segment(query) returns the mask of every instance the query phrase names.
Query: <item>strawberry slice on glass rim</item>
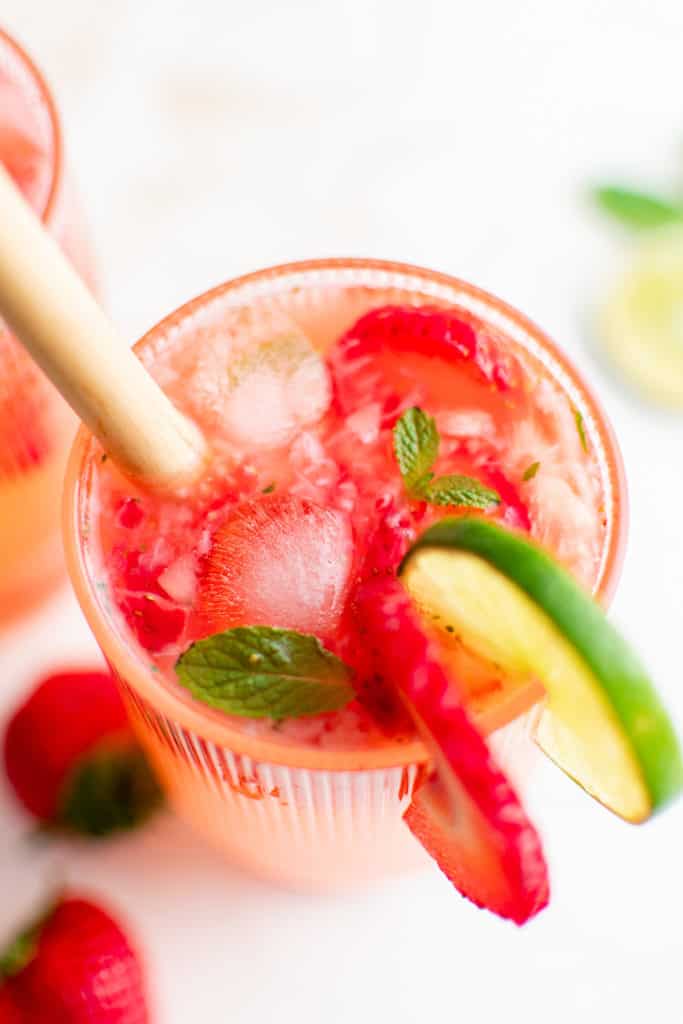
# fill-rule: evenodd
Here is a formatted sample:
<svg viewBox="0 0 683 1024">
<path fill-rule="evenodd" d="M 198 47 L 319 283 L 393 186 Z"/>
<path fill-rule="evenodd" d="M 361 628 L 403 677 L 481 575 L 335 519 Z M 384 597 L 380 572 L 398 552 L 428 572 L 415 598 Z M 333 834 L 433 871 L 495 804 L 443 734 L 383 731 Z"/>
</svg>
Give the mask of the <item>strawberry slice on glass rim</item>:
<svg viewBox="0 0 683 1024">
<path fill-rule="evenodd" d="M 354 596 L 354 608 L 362 638 L 368 648 L 378 673 L 400 696 L 430 751 L 435 770 L 414 793 L 405 817 L 408 826 L 456 888 L 473 903 L 521 925 L 546 906 L 549 896 L 548 874 L 541 843 L 516 794 L 489 751 L 488 746 L 468 715 L 456 683 L 449 678 L 404 588 L 395 577 L 386 576 L 362 583 Z"/>
</svg>

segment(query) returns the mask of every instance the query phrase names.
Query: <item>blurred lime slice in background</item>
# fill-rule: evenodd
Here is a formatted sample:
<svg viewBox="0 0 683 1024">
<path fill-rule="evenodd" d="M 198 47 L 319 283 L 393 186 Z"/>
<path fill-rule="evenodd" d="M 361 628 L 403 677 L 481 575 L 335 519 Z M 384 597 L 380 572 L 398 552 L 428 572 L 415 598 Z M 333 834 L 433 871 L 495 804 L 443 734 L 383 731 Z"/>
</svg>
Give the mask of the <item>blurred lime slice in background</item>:
<svg viewBox="0 0 683 1024">
<path fill-rule="evenodd" d="M 683 408 L 683 226 L 672 225 L 647 234 L 639 244 L 629 267 L 616 282 L 599 312 L 597 326 L 600 343 L 611 359 L 632 385 L 647 397 L 661 405 L 673 408 Z"/>
</svg>

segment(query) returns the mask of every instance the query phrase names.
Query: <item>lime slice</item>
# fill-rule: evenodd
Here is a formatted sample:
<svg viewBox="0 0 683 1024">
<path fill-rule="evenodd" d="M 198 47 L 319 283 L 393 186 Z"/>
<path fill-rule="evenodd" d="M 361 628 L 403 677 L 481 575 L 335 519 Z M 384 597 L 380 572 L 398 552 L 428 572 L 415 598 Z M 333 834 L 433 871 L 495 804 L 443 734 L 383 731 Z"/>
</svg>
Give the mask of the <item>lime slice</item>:
<svg viewBox="0 0 683 1024">
<path fill-rule="evenodd" d="M 606 619 L 601 609 L 550 556 L 529 540 L 479 517 L 446 518 L 427 530 L 408 553 L 401 568 L 403 582 L 422 611 L 438 626 L 461 637 L 471 651 L 500 665 L 510 676 L 534 676 L 544 684 L 548 704 L 535 736 L 543 750 L 590 794 L 627 821 L 641 822 L 683 788 L 683 763 L 678 742 L 668 717 L 646 673 L 633 652 Z"/>
<path fill-rule="evenodd" d="M 660 404 L 676 408 L 683 408 L 683 229 L 672 228 L 656 233 L 638 248 L 634 262 L 616 284 L 599 314 L 597 326 L 600 341 L 614 363 L 638 390 Z"/>
</svg>

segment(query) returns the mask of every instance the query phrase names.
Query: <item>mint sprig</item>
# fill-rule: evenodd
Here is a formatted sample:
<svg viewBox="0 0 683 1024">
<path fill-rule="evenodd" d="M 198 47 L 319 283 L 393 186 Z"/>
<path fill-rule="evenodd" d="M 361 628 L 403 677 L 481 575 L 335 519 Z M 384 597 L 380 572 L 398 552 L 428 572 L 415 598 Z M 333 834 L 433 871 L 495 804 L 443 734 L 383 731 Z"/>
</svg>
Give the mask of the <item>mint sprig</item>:
<svg viewBox="0 0 683 1024">
<path fill-rule="evenodd" d="M 275 719 L 313 715 L 342 708 L 354 697 L 350 668 L 321 644 L 315 636 L 270 626 L 242 626 L 236 627 L 195 642 L 181 655 L 176 664 L 177 678 L 199 701 L 230 714 L 254 718 L 269 717 Z"/>
<path fill-rule="evenodd" d="M 394 451 L 407 491 L 416 491 L 429 475 L 429 471 L 436 460 L 439 448 L 439 436 L 435 421 L 418 407 L 412 407 L 403 414 L 395 425 L 393 432 Z"/>
<path fill-rule="evenodd" d="M 398 419 L 393 431 L 393 444 L 397 461 L 406 489 L 415 498 L 439 506 L 463 506 L 484 509 L 501 502 L 497 492 L 485 486 L 475 478 L 458 474 L 435 477 L 431 470 L 438 456 L 440 440 L 438 430 L 434 419 L 418 407 L 411 407 Z"/>
<path fill-rule="evenodd" d="M 606 185 L 593 189 L 594 200 L 603 211 L 629 228 L 643 229 L 654 228 L 683 220 L 683 205 L 671 201 L 662 197 L 632 189 L 619 186 Z"/>
</svg>

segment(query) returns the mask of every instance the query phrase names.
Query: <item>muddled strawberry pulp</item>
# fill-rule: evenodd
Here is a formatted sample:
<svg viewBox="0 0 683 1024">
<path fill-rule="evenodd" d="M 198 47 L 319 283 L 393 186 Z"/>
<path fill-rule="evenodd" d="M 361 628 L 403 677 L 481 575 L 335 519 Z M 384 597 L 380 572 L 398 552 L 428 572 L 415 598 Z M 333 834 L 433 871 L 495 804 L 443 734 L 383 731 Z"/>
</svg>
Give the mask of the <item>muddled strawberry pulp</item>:
<svg viewBox="0 0 683 1024">
<path fill-rule="evenodd" d="M 211 469 L 196 488 L 169 501 L 134 490 L 105 458 L 94 472 L 102 566 L 94 567 L 128 631 L 173 688 L 176 658 L 195 639 L 238 625 L 272 625 L 314 634 L 355 668 L 358 699 L 342 711 L 286 721 L 277 727 L 281 741 L 350 749 L 412 737 L 415 730 L 366 658 L 354 609 L 354 595 L 361 581 L 394 573 L 415 534 L 436 519 L 462 509 L 432 505 L 409 494 L 399 473 L 393 443 L 393 429 L 404 411 L 417 405 L 435 419 L 441 441 L 435 473 L 470 475 L 497 492 L 501 502 L 480 513 L 536 536 L 590 586 L 595 580 L 605 535 L 596 509 L 602 502 L 600 476 L 592 453 L 585 449 L 569 400 L 543 368 L 496 329 L 464 309 L 415 306 L 415 295 L 353 287 L 330 289 L 314 296 L 303 291 L 241 306 L 204 309 L 142 347 L 140 356 L 181 409 L 196 420 L 209 440 L 213 455 Z M 494 684 L 489 665 L 469 672 L 474 710 Z M 235 719 L 237 727 L 257 733 L 274 728 L 267 720 Z M 456 652 L 471 667 L 468 651 Z"/>
</svg>

